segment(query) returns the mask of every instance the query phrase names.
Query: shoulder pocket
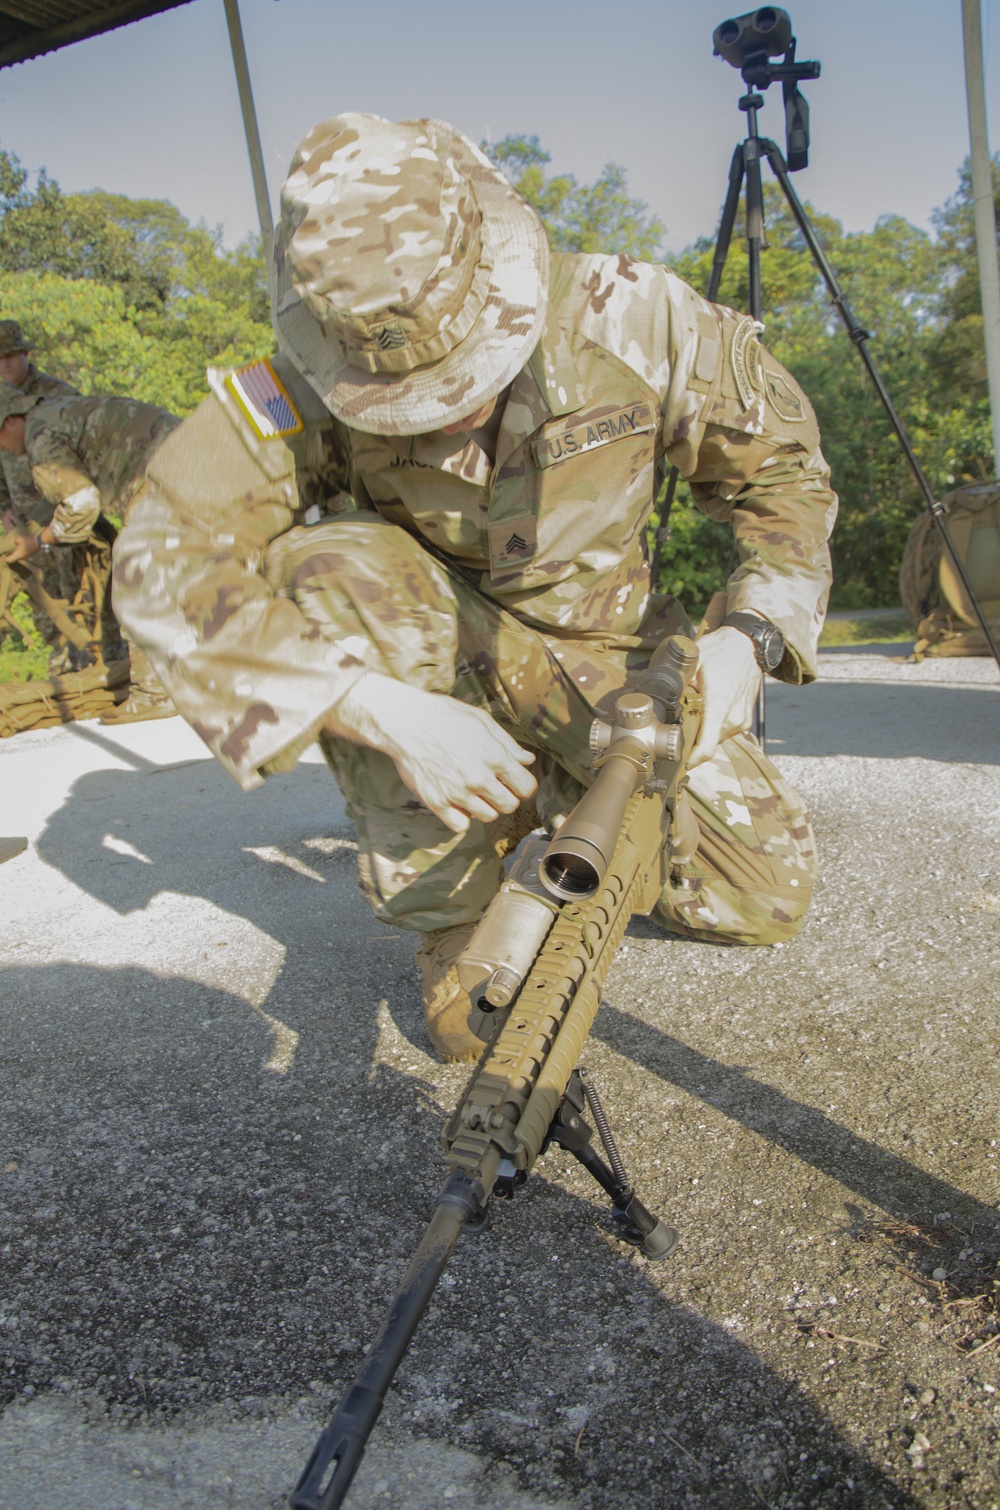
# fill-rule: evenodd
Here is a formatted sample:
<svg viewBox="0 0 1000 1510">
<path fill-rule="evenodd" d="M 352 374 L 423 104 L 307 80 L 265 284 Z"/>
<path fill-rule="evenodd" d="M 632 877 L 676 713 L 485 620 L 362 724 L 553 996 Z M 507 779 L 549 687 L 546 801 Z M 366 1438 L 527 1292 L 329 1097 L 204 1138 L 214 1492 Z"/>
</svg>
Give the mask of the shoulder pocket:
<svg viewBox="0 0 1000 1510">
<path fill-rule="evenodd" d="M 146 474 L 168 493 L 189 505 L 198 504 L 198 512 L 212 513 L 240 498 L 267 490 L 276 479 L 273 469 L 266 469 L 261 460 L 248 446 L 217 397 L 213 393 L 156 449 Z M 295 468 L 291 452 L 286 446 L 287 464 L 277 476 L 289 476 Z"/>
</svg>

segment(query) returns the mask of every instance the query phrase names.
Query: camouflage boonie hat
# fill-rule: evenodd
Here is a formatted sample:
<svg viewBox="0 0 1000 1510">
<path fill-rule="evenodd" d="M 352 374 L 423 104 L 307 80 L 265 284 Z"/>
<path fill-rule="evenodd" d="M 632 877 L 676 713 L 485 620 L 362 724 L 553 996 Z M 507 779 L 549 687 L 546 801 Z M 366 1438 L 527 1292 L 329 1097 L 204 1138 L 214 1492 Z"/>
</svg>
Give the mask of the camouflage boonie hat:
<svg viewBox="0 0 1000 1510">
<path fill-rule="evenodd" d="M 433 430 L 471 414 L 502 391 L 524 365 L 541 335 L 547 300 L 548 244 L 540 219 L 475 146 L 452 127 L 433 119 L 393 123 L 378 116 L 351 112 L 319 124 L 300 142 L 282 193 L 282 215 L 274 239 L 274 313 L 280 344 L 337 417 L 358 429 L 383 434 L 411 434 Z"/>
<path fill-rule="evenodd" d="M 12 415 L 23 415 L 30 411 L 43 397 L 39 394 L 27 394 L 16 385 L 5 382 L 0 382 L 0 426 Z"/>
<path fill-rule="evenodd" d="M 20 325 L 16 320 L 0 320 L 0 358 L 22 352 L 27 352 L 33 349 L 32 344 L 26 340 Z"/>
</svg>

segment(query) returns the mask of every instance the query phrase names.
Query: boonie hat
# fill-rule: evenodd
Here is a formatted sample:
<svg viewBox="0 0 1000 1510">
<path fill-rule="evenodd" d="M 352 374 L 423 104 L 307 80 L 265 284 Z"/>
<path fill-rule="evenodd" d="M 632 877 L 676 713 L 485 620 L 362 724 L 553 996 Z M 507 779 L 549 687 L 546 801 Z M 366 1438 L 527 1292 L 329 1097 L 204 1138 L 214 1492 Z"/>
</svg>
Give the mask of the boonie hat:
<svg viewBox="0 0 1000 1510">
<path fill-rule="evenodd" d="M 26 340 L 20 325 L 16 320 L 0 320 L 0 358 L 15 354 L 19 352 L 27 352 L 33 349 L 32 344 Z"/>
<path fill-rule="evenodd" d="M 274 237 L 274 316 L 280 345 L 335 415 L 354 428 L 381 434 L 413 434 L 433 430 L 471 414 L 501 392 L 524 365 L 541 335 L 547 303 L 548 243 L 538 216 L 470 140 L 445 123 L 429 119 L 393 123 L 377 115 L 350 113 L 319 123 L 299 144 L 281 195 L 282 215 Z"/>
<path fill-rule="evenodd" d="M 0 426 L 4 423 L 9 416 L 27 414 L 41 399 L 41 395 L 35 394 L 26 394 L 16 385 L 5 382 L 0 382 Z"/>
</svg>

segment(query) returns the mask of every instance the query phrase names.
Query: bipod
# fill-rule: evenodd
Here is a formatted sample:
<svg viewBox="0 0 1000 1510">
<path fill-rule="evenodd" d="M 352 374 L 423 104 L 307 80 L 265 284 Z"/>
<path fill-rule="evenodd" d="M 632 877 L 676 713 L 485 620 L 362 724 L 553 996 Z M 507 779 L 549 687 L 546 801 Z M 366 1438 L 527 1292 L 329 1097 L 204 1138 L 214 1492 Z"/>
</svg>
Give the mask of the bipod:
<svg viewBox="0 0 1000 1510">
<path fill-rule="evenodd" d="M 489 1226 L 489 1198 L 478 1183 L 464 1174 L 452 1173 L 443 1188 L 431 1220 L 384 1319 L 382 1327 L 331 1422 L 322 1433 L 288 1502 L 292 1510 L 336 1510 L 347 1493 L 389 1388 L 446 1265 L 463 1231 L 473 1235 Z M 621 1159 L 595 1086 L 583 1066 L 574 1071 L 539 1152 L 554 1143 L 572 1154 L 612 1198 L 612 1216 L 618 1235 L 654 1261 L 668 1258 L 678 1243 L 678 1233 L 654 1216 L 636 1196 Z M 491 1194 L 498 1199 L 511 1199 L 528 1177 L 505 1158 L 500 1163 Z M 608 1159 L 608 1164 L 590 1146 L 593 1132 L 581 1115 L 585 1108 L 592 1114 Z"/>
<path fill-rule="evenodd" d="M 612 1199 L 612 1216 L 619 1238 L 641 1248 L 648 1260 L 657 1261 L 669 1257 L 677 1246 L 679 1234 L 652 1214 L 638 1198 L 627 1175 L 596 1088 L 586 1069 L 581 1066 L 574 1072 L 542 1146 L 542 1153 L 552 1142 L 571 1153 Z M 592 1130 L 581 1116 L 585 1108 L 591 1113 L 609 1162 L 604 1162 L 591 1146 Z"/>
</svg>

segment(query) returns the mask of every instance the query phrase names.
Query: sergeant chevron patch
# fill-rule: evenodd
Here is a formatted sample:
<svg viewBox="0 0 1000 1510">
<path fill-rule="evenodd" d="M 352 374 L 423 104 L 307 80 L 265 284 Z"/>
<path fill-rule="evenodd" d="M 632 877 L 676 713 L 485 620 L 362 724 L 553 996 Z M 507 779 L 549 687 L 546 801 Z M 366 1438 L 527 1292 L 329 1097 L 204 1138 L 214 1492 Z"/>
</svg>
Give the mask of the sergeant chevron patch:
<svg viewBox="0 0 1000 1510">
<path fill-rule="evenodd" d="M 227 375 L 225 385 L 233 395 L 261 439 L 267 439 L 295 434 L 303 430 L 303 422 L 269 360 L 263 359 Z"/>
</svg>

